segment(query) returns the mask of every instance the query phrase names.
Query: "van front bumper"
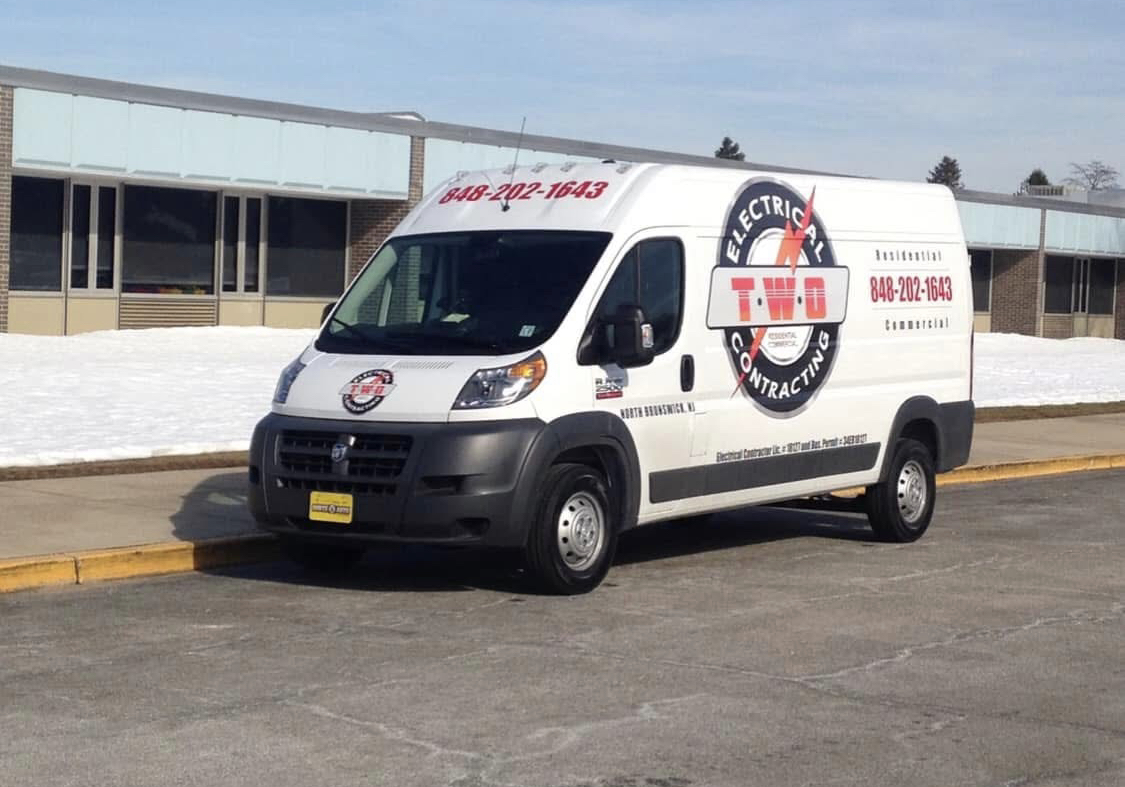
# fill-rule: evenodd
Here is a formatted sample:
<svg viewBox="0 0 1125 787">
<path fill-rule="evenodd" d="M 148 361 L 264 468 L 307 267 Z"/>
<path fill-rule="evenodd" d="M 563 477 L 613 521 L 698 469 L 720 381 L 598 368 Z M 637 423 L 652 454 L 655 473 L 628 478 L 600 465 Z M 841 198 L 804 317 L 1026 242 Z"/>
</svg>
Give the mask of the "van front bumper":
<svg viewBox="0 0 1125 787">
<path fill-rule="evenodd" d="M 251 442 L 248 506 L 260 528 L 276 534 L 330 543 L 397 542 L 516 546 L 524 544 L 531 493 L 519 487 L 534 446 L 544 433 L 545 424 L 536 418 L 464 423 L 425 423 L 361 422 L 293 417 L 270 413 L 257 425 Z M 352 520 L 348 525 L 310 520 L 310 497 L 313 492 L 352 494 Z M 348 446 L 342 457 L 332 460 L 333 446 Z"/>
</svg>

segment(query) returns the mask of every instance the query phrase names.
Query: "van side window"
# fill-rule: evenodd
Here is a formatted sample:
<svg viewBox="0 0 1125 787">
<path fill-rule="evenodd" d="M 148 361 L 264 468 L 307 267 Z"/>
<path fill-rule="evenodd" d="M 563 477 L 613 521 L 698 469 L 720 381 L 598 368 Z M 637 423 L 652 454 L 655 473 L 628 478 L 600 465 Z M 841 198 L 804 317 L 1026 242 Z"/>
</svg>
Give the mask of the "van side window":
<svg viewBox="0 0 1125 787">
<path fill-rule="evenodd" d="M 678 336 L 681 324 L 683 300 L 683 247 L 679 240 L 670 237 L 641 241 L 626 254 L 603 294 L 595 313 L 595 324 L 604 326 L 610 321 L 621 305 L 640 305 L 653 329 L 655 354 L 659 355 L 671 348 Z"/>
</svg>

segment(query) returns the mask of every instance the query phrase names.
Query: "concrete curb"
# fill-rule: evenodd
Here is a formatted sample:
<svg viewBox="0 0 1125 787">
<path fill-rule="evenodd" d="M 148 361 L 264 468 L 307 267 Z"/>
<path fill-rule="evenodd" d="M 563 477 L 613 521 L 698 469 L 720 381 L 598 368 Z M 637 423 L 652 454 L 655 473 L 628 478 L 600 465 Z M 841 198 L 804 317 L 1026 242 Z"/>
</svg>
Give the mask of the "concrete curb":
<svg viewBox="0 0 1125 787">
<path fill-rule="evenodd" d="M 54 465 L 10 466 L 0 468 L 0 482 L 103 475 L 126 474 L 197 469 L 246 468 L 248 460 L 247 451 L 228 451 L 200 454 L 166 455 L 144 458 L 82 462 Z M 985 423 L 1123 413 L 1125 409 L 1125 401 L 1058 405 L 987 407 L 976 410 L 975 423 Z"/>
<path fill-rule="evenodd" d="M 193 542 L 168 542 L 80 552 L 0 559 L 0 593 L 95 581 L 153 576 L 275 560 L 280 555 L 275 537 L 264 534 L 252 534 Z M 1077 456 L 961 468 L 938 476 L 938 487 L 965 485 L 1071 473 L 1125 468 L 1125 453 Z M 862 492 L 861 487 L 835 492 L 840 497 L 854 496 Z"/>
<path fill-rule="evenodd" d="M 51 465 L 16 466 L 0 467 L 0 482 L 92 476 L 129 474 L 197 469 L 244 468 L 248 465 L 247 451 L 232 451 L 186 455 L 170 455 L 133 459 L 96 461 Z"/>
</svg>

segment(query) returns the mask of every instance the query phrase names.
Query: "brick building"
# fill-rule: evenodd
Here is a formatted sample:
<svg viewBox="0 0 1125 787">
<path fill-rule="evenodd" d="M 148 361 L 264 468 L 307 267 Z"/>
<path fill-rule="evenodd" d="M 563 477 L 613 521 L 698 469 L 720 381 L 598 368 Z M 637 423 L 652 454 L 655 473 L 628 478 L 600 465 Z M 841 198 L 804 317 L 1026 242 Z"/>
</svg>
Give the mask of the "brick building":
<svg viewBox="0 0 1125 787">
<path fill-rule="evenodd" d="M 607 159 L 753 168 L 758 165 L 642 149 L 431 122 L 414 113 L 356 113 L 137 85 L 0 66 L 0 331 L 59 334 L 105 329 L 173 325 L 228 325 L 311 326 L 422 194 L 461 170 L 508 166 L 521 146 L 520 162 L 556 163 Z M 1051 336 L 1125 336 L 1125 207 L 964 191 L 957 197 L 972 256 L 977 329 Z"/>
<path fill-rule="evenodd" d="M 1125 207 L 1049 197 L 1013 196 L 964 191 L 957 194 L 962 223 L 972 259 L 977 329 L 1059 338 L 1090 336 L 1125 338 Z"/>
</svg>

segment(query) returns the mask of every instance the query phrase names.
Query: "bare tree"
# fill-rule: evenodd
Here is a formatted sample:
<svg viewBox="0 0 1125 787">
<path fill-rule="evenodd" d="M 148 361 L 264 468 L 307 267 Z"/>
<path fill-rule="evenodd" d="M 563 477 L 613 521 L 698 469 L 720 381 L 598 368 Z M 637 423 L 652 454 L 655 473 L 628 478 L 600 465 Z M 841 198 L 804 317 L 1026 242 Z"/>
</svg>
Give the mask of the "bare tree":
<svg viewBox="0 0 1125 787">
<path fill-rule="evenodd" d="M 1067 178 L 1066 182 L 1071 185 L 1080 186 L 1092 191 L 1114 188 L 1118 185 L 1117 180 L 1119 173 L 1117 169 L 1099 160 L 1092 160 L 1084 164 L 1071 162 L 1071 177 Z"/>
</svg>

